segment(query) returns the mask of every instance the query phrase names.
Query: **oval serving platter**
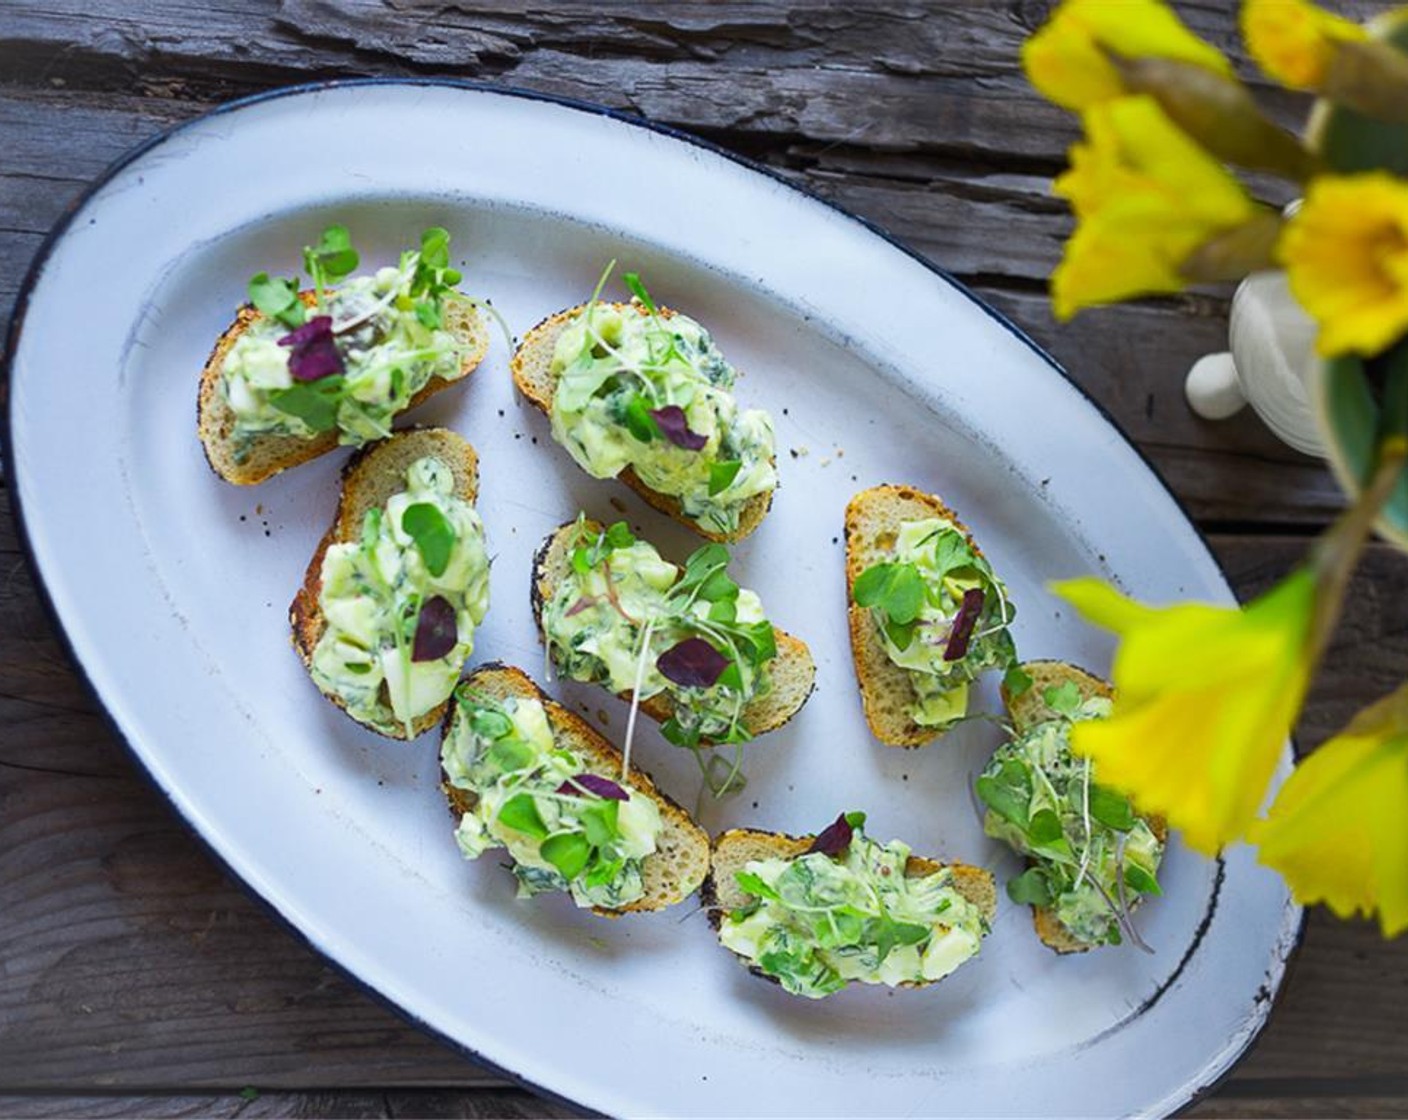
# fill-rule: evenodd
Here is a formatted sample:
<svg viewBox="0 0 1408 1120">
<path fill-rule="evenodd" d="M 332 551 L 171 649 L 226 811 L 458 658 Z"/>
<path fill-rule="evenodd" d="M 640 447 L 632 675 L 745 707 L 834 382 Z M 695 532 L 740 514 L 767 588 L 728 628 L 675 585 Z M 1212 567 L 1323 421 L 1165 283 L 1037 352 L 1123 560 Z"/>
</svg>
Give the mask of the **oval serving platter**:
<svg viewBox="0 0 1408 1120">
<path fill-rule="evenodd" d="M 1166 1114 L 1225 1074 L 1262 1027 L 1301 923 L 1281 884 L 1240 847 L 1211 862 L 1171 843 L 1161 897 L 1138 913 L 1152 956 L 1121 948 L 1058 959 L 1034 939 L 1028 911 L 1005 900 L 980 958 L 925 992 L 854 989 L 822 1002 L 799 1001 L 745 974 L 693 907 L 610 922 L 574 910 L 565 898 L 513 899 L 513 879 L 491 861 L 462 861 L 437 786 L 437 735 L 398 745 L 363 732 L 318 697 L 289 646 L 286 609 L 333 507 L 344 450 L 248 490 L 222 484 L 206 467 L 193 425 L 198 371 L 257 270 L 289 275 L 325 223 L 348 224 L 367 264 L 387 263 L 432 223 L 450 228 L 468 292 L 489 297 L 516 333 L 587 296 L 608 260 L 640 273 L 656 298 L 701 319 L 744 375 L 739 398 L 774 415 L 783 485 L 765 525 L 735 552 L 740 581 L 759 590 L 777 624 L 808 639 L 818 662 L 818 691 L 794 723 L 748 748 L 744 794 L 702 807 L 703 824 L 814 831 L 848 808 L 868 811 L 872 836 L 1012 874 L 1017 860 L 983 836 L 967 788 L 999 736 L 977 721 L 923 751 L 883 749 L 866 734 L 849 660 L 840 533 L 849 494 L 884 480 L 940 492 L 967 520 L 1014 594 L 1020 652 L 1107 668 L 1112 646 L 1044 593 L 1046 581 L 1095 570 L 1143 598 L 1233 600 L 1205 545 L 1159 480 L 1103 415 L 1025 337 L 957 284 L 857 220 L 709 146 L 583 106 L 445 82 L 354 82 L 290 90 L 237 103 L 161 136 L 107 175 L 48 244 L 24 291 L 9 351 L 6 461 L 31 560 L 76 660 L 123 738 L 177 809 L 237 875 L 331 959 L 426 1027 L 532 1085 L 613 1115 Z M 679 559 L 694 542 L 615 484 L 587 480 L 551 442 L 545 421 L 513 397 L 503 338 L 469 381 L 407 417 L 460 429 L 482 455 L 481 508 L 493 552 L 492 605 L 475 653 L 543 672 L 529 608 L 528 567 L 537 542 L 580 508 L 605 521 L 624 515 Z M 649 727 L 639 734 L 636 756 L 678 800 L 694 803 L 699 771 Z M 621 736 L 625 707 L 587 688 L 551 686 Z M 994 681 L 978 700 L 998 711 Z"/>
</svg>

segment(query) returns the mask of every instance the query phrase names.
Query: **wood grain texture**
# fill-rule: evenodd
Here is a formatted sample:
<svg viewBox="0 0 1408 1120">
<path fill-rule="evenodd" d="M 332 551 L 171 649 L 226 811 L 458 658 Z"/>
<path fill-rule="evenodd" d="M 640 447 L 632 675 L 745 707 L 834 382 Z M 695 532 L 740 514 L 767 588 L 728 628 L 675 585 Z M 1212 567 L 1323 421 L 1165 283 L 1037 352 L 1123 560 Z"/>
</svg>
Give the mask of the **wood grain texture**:
<svg viewBox="0 0 1408 1120">
<path fill-rule="evenodd" d="M 1043 0 L 948 5 L 920 0 L 770 3 L 493 3 L 483 0 L 30 0 L 0 9 L 0 320 L 7 319 L 24 273 L 47 231 L 101 170 L 135 144 L 224 100 L 292 82 L 347 76 L 462 77 L 588 100 L 700 134 L 873 221 L 972 286 L 1051 352 L 1131 437 L 1207 528 L 1239 594 L 1251 595 L 1285 573 L 1342 499 L 1323 467 L 1281 446 L 1250 416 L 1211 425 L 1188 413 L 1180 379 L 1193 358 L 1226 345 L 1226 289 L 1088 313 L 1055 325 L 1043 289 L 1071 221 L 1048 187 L 1077 131 L 1072 120 L 1040 100 L 1018 74 L 1017 47 L 1050 10 Z M 145 780 L 96 712 L 55 638 L 23 563 L 0 491 L 0 1116 L 570 1116 L 422 1034 L 322 961 L 226 876 Z M 1193 1111 L 1198 1116 L 1408 1115 L 1408 939 L 1385 944 L 1371 927 L 1316 914 L 1270 1027 L 1231 1080 Z M 1345 620 L 1298 729 L 1307 750 L 1408 674 L 1408 559 L 1376 546 L 1355 579 Z M 1189 25 L 1232 56 L 1276 118 L 1297 121 L 1305 101 L 1255 83 L 1223 0 L 1178 0 Z M 1387 5 L 1350 0 L 1334 7 L 1359 19 Z M 1256 186 L 1272 202 L 1287 196 L 1260 179 Z"/>
</svg>

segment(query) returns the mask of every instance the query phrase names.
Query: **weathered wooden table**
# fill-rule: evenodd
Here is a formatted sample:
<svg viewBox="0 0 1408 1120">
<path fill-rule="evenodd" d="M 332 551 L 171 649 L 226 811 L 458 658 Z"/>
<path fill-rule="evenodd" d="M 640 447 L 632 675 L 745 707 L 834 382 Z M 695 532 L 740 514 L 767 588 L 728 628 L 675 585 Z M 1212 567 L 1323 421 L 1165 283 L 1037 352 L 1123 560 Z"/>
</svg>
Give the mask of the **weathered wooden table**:
<svg viewBox="0 0 1408 1120">
<path fill-rule="evenodd" d="M 1243 598 L 1286 572 L 1341 501 L 1323 466 L 1283 448 L 1248 415 L 1216 426 L 1192 417 L 1181 399 L 1181 375 L 1193 358 L 1225 346 L 1226 291 L 1085 314 L 1067 327 L 1052 322 L 1043 284 L 1071 222 L 1047 188 L 1076 132 L 1070 119 L 1037 99 L 1015 66 L 1019 42 L 1045 17 L 1045 3 L 692 3 L 497 5 L 469 0 L 6 0 L 0 7 L 0 312 L 5 319 L 42 236 L 91 180 L 128 147 L 229 98 L 306 80 L 358 75 L 446 75 L 514 85 L 597 102 L 701 134 L 880 224 L 972 286 L 1050 350 L 1144 450 L 1205 531 Z M 216 866 L 117 743 L 78 681 L 44 613 L 8 516 L 0 517 L 0 1113 L 7 1115 L 570 1115 L 464 1060 L 349 983 L 273 920 Z M 1408 937 L 1386 945 L 1369 926 L 1315 914 L 1271 1025 L 1229 1081 L 1194 1109 L 1197 1115 L 1408 1114 Z M 1351 590 L 1347 616 L 1299 729 L 1306 748 L 1408 674 L 1408 560 L 1375 546 Z M 1246 67 L 1231 15 L 1220 0 L 1178 5 L 1190 24 Z M 1290 123 L 1304 106 L 1274 94 L 1267 103 Z"/>
</svg>

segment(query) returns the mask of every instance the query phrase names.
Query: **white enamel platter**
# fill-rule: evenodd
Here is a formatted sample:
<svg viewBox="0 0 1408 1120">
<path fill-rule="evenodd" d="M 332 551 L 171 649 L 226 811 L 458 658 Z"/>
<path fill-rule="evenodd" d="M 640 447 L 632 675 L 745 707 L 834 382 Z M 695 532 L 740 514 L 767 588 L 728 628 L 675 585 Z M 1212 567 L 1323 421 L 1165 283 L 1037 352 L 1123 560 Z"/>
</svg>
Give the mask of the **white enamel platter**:
<svg viewBox="0 0 1408 1120">
<path fill-rule="evenodd" d="M 846 809 L 868 810 L 871 834 L 1010 875 L 1017 861 L 983 836 L 967 789 L 1000 735 L 979 721 L 918 752 L 881 748 L 864 727 L 847 647 L 840 533 L 849 494 L 885 480 L 939 492 L 964 515 L 1014 594 L 1020 651 L 1108 670 L 1111 645 L 1043 591 L 1047 580 L 1096 571 L 1150 600 L 1233 598 L 1198 534 L 1136 451 L 1028 340 L 959 286 L 858 221 L 709 147 L 585 108 L 456 84 L 393 82 L 317 86 L 242 102 L 169 133 L 121 165 L 73 213 L 29 279 L 9 351 L 8 469 L 34 565 L 73 653 L 115 726 L 174 806 L 240 878 L 330 959 L 432 1031 L 536 1087 L 606 1113 L 710 1115 L 1164 1114 L 1186 1104 L 1226 1072 L 1264 1024 L 1302 915 L 1245 848 L 1209 862 L 1171 843 L 1159 898 L 1137 915 L 1153 956 L 1124 947 L 1062 960 L 1036 942 L 1027 910 L 1004 899 L 981 956 L 940 985 L 919 992 L 861 988 L 810 1003 L 750 976 L 717 943 L 696 907 L 611 922 L 577 911 L 562 897 L 520 902 L 497 859 L 461 860 L 437 785 L 437 735 L 400 745 L 366 734 L 318 697 L 289 646 L 286 609 L 334 506 L 342 451 L 253 489 L 229 487 L 208 471 L 193 428 L 198 371 L 257 270 L 289 275 L 325 223 L 347 223 L 368 264 L 388 263 L 430 223 L 449 227 L 468 290 L 491 298 L 516 333 L 587 296 L 609 259 L 642 274 L 656 298 L 702 319 L 741 370 L 740 396 L 776 418 L 782 487 L 765 525 L 736 552 L 736 575 L 759 591 L 775 622 L 809 641 L 818 665 L 818 690 L 793 724 L 749 748 L 745 794 L 703 810 L 704 825 L 815 831 Z M 502 338 L 482 368 L 409 418 L 458 428 L 482 455 L 482 510 L 494 555 L 492 606 L 475 655 L 542 671 L 529 605 L 529 559 L 543 536 L 581 509 L 606 521 L 624 515 L 679 560 L 693 542 L 615 483 L 589 481 L 550 440 L 545 420 L 513 397 Z M 698 770 L 647 726 L 636 756 L 680 802 L 694 804 Z M 588 688 L 552 686 L 560 695 L 622 733 L 625 707 Z M 997 711 L 995 681 L 978 702 Z"/>
</svg>

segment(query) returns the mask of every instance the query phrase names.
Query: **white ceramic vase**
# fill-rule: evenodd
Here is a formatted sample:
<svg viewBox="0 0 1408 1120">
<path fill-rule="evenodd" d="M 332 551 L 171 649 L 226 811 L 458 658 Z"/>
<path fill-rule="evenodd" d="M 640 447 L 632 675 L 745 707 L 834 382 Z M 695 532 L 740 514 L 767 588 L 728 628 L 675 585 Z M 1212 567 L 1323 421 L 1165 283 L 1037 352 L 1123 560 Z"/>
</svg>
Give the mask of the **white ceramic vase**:
<svg viewBox="0 0 1408 1120">
<path fill-rule="evenodd" d="M 1314 350 L 1315 325 L 1292 297 L 1283 271 L 1253 273 L 1239 285 L 1232 302 L 1229 326 L 1229 352 L 1206 355 L 1191 367 L 1184 386 L 1189 406 L 1199 415 L 1209 419 L 1226 419 L 1248 404 L 1283 442 L 1309 455 L 1325 457 L 1325 448 L 1313 411 L 1312 396 L 1317 359 Z"/>
</svg>

